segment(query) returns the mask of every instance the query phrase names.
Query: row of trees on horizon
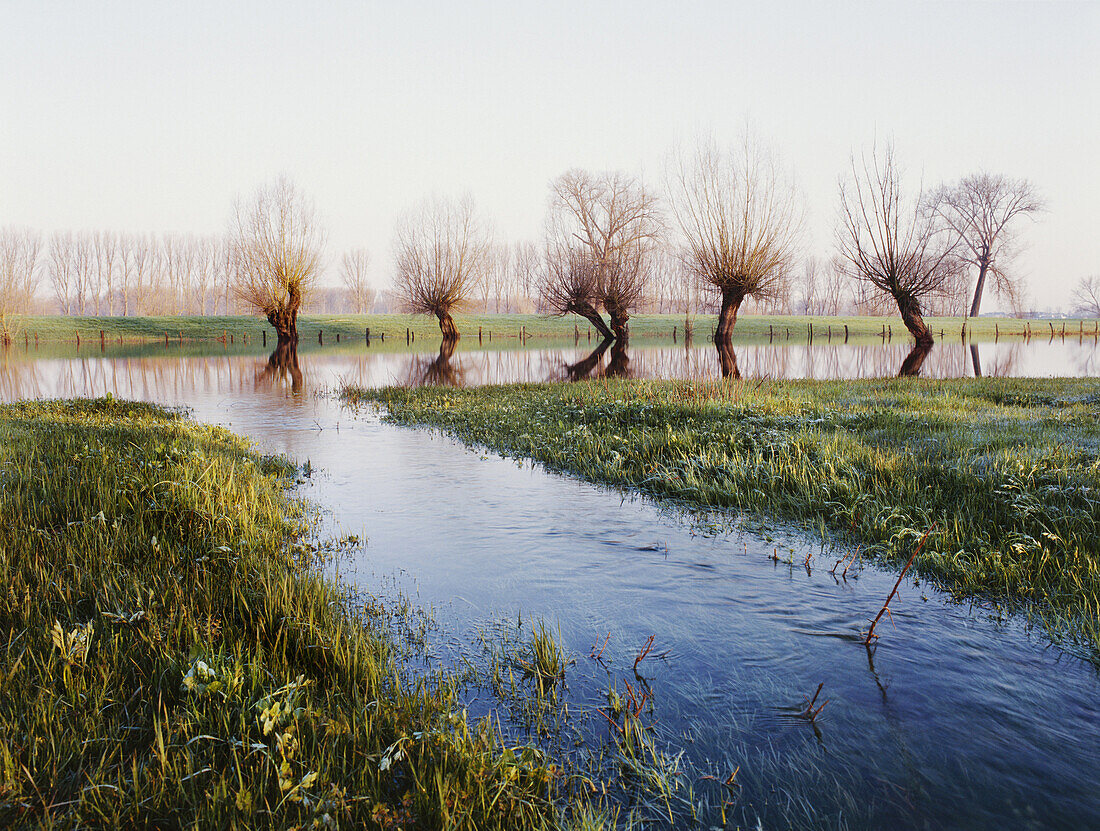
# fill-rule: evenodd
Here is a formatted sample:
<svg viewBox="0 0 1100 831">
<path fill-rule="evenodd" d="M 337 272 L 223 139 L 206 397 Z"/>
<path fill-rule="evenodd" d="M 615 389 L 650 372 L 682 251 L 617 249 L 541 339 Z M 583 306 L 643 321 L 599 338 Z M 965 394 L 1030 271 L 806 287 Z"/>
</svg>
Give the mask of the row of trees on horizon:
<svg viewBox="0 0 1100 831">
<path fill-rule="evenodd" d="M 259 190 L 251 203 L 239 205 L 225 236 L 127 234 L 107 231 L 42 233 L 13 227 L 0 228 L 0 315 L 52 312 L 85 315 L 230 314 L 258 310 L 272 318 L 273 306 L 292 306 L 290 323 L 300 310 L 326 312 L 413 311 L 437 316 L 444 337 L 457 337 L 451 311 L 576 313 L 607 338 L 626 338 L 630 313 L 719 313 L 718 338 L 727 338 L 740 311 L 819 315 L 900 313 L 915 338 L 922 339 L 922 315 L 978 315 L 984 295 L 994 291 L 1015 311 L 1023 310 L 1023 284 L 1010 267 L 1024 219 L 1044 211 L 1044 203 L 1031 182 L 981 172 L 928 192 L 908 189 L 891 146 L 877 146 L 853 161 L 849 175 L 841 180 L 834 252 L 829 257 L 804 257 L 801 247 L 803 215 L 798 192 L 772 152 L 749 137 L 728 151 L 706 144 L 671 167 L 660 194 L 629 174 L 570 170 L 552 181 L 543 240 L 500 243 L 470 200 L 430 200 L 400 219 L 394 234 L 394 289 L 379 292 L 371 283 L 371 255 L 363 248 L 343 252 L 338 262 L 339 287 L 319 286 L 325 235 L 308 200 L 286 179 Z M 1074 299 L 1080 313 L 1100 316 L 1100 279 L 1090 276 L 1079 283 Z"/>
</svg>

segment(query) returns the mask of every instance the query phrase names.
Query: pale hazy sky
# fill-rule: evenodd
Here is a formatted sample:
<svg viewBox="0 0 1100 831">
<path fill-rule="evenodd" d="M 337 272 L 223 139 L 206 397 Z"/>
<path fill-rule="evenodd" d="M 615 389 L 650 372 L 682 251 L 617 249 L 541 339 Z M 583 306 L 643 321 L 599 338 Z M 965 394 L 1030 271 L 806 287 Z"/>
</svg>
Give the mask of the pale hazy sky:
<svg viewBox="0 0 1100 831">
<path fill-rule="evenodd" d="M 1020 259 L 1036 307 L 1063 304 L 1077 278 L 1100 270 L 1100 3 L 952 3 L 513 2 L 61 2 L 0 0 L 0 225 L 208 233 L 223 231 L 235 199 L 284 172 L 314 199 L 329 231 L 328 261 L 350 246 L 369 247 L 376 283 L 387 282 L 395 215 L 429 195 L 471 194 L 505 239 L 538 238 L 550 179 L 570 167 L 627 170 L 659 186 L 668 150 L 705 135 L 732 142 L 747 122 L 776 147 L 795 172 L 807 201 L 810 254 L 830 255 L 838 175 L 845 171 L 851 151 L 888 136 L 913 178 L 933 184 L 981 169 L 1033 179 L 1049 201 L 1049 214 L 1023 230 L 1030 247 Z"/>
</svg>

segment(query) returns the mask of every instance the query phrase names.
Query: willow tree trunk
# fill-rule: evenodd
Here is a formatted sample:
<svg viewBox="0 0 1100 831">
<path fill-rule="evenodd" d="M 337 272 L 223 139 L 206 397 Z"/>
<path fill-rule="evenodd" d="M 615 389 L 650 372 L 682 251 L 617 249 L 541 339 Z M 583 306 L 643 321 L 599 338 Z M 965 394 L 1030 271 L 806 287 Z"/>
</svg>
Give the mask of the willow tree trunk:
<svg viewBox="0 0 1100 831">
<path fill-rule="evenodd" d="M 441 331 L 442 335 L 444 341 L 456 341 L 460 336 L 456 326 L 449 312 L 444 310 L 436 313 Z"/>
<path fill-rule="evenodd" d="M 930 346 L 935 342 L 930 330 L 923 320 L 919 299 L 907 294 L 897 294 L 895 298 L 904 324 L 913 336 L 918 345 Z"/>
<path fill-rule="evenodd" d="M 627 310 L 614 302 L 604 304 L 607 310 L 610 318 L 612 331 L 616 340 L 624 343 L 628 341 L 629 337 L 629 331 L 628 324 L 630 315 Z"/>
<path fill-rule="evenodd" d="M 722 296 L 722 302 L 714 335 L 714 342 L 719 345 L 730 343 L 733 330 L 736 324 L 739 308 L 745 296 L 738 292 L 723 289 Z"/>
<path fill-rule="evenodd" d="M 575 313 L 589 321 L 597 331 L 603 340 L 612 340 L 615 336 L 608 327 L 599 313 L 590 303 L 579 301 L 575 301 L 570 303 L 565 311 Z"/>
<path fill-rule="evenodd" d="M 276 330 L 278 344 L 290 344 L 294 345 L 298 344 L 297 318 L 301 303 L 301 293 L 296 287 L 291 287 L 288 293 L 287 301 L 283 304 L 267 310 L 267 318 L 269 322 Z"/>
</svg>

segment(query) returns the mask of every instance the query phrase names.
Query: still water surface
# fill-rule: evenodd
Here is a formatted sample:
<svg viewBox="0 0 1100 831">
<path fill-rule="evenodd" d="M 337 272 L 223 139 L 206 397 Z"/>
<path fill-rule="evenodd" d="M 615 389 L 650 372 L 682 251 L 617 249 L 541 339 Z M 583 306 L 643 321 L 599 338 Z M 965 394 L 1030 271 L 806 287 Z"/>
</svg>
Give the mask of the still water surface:
<svg viewBox="0 0 1100 831">
<path fill-rule="evenodd" d="M 928 587 L 905 581 L 876 651 L 869 653 L 857 640 L 897 578 L 870 566 L 845 582 L 827 573 L 841 552 L 822 552 L 819 543 L 785 531 L 700 533 L 698 526 L 642 500 L 469 449 L 431 432 L 393 427 L 371 411 L 350 412 L 326 392 L 346 381 L 363 384 L 418 380 L 438 355 L 303 353 L 294 372 L 254 355 L 180 357 L 160 350 L 141 358 L 8 359 L 0 376 L 2 399 L 103 394 L 192 406 L 196 417 L 253 437 L 267 450 L 286 453 L 316 470 L 303 493 L 326 508 L 330 530 L 362 535 L 368 542 L 339 564 L 341 575 L 371 591 L 393 584 L 433 609 L 448 641 L 442 652 L 477 654 L 473 633 L 522 618 L 550 620 L 578 662 L 567 671 L 568 701 L 603 707 L 608 684 L 639 683 L 631 669 L 634 654 L 651 634 L 664 659 L 648 658 L 640 668 L 654 694 L 652 721 L 669 756 L 682 752 L 682 781 L 703 793 L 739 766 L 729 815 L 735 824 L 766 827 L 1100 827 L 1100 681 L 1092 667 L 1045 644 L 1016 620 L 999 620 L 988 610 L 950 602 Z M 466 383 L 528 379 L 584 358 L 584 349 L 456 354 Z M 1089 369 L 1096 349 L 1048 343 L 1049 353 L 982 344 L 981 363 L 1037 373 L 1056 362 L 1066 374 Z M 828 357 L 803 348 L 783 360 L 760 349 L 738 349 L 743 374 L 767 374 L 782 361 L 832 372 L 859 353 Z M 680 350 L 632 353 L 630 364 L 647 374 L 700 362 L 702 377 L 717 370 L 717 358 Z M 829 703 L 815 728 L 791 716 L 821 682 Z M 972 354 L 968 348 L 932 367 L 928 374 L 962 374 Z M 602 665 L 588 657 L 593 644 L 610 634 Z M 905 347 L 880 352 L 882 366 L 905 359 Z M 594 722 L 584 729 L 590 742 L 608 737 Z M 474 715 L 491 710 L 492 700 L 471 700 Z M 768 559 L 777 551 L 791 566 Z"/>
</svg>

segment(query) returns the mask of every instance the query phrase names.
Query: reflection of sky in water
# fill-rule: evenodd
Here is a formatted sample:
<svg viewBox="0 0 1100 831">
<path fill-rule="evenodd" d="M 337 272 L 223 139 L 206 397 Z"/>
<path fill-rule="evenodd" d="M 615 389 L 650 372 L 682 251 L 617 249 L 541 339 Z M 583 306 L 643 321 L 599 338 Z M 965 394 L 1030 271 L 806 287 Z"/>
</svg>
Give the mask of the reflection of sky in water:
<svg viewBox="0 0 1100 831">
<path fill-rule="evenodd" d="M 704 772 L 725 774 L 740 765 L 741 801 L 731 814 L 744 826 L 762 814 L 765 826 L 947 827 L 1100 826 L 1095 774 L 1100 768 L 1100 684 L 1093 669 L 1027 635 L 1019 622 L 997 623 L 981 610 L 946 602 L 926 587 L 904 583 L 872 663 L 855 637 L 887 595 L 896 577 L 868 568 L 857 579 L 837 582 L 827 571 L 837 557 L 793 534 L 704 536 L 646 502 L 461 447 L 435 433 L 391 427 L 367 411 L 351 413 L 322 391 L 345 381 L 361 384 L 418 381 L 440 357 L 437 353 L 302 352 L 300 386 L 291 366 L 259 356 L 166 358 L 163 349 L 150 358 L 25 360 L 10 356 L 3 364 L 1 396 L 10 398 L 102 394 L 193 406 L 196 416 L 255 438 L 263 448 L 310 460 L 316 471 L 304 493 L 330 510 L 329 527 L 362 535 L 369 543 L 338 566 L 343 577 L 373 591 L 392 576 L 422 604 L 434 607 L 452 645 L 438 648 L 470 652 L 471 632 L 495 621 L 544 616 L 555 624 L 578 663 L 568 669 L 568 700 L 600 706 L 609 683 L 634 682 L 632 655 L 650 634 L 669 656 L 643 667 L 654 692 L 657 733 L 674 752 L 685 750 L 686 783 L 705 791 Z M 908 347 L 815 347 L 737 347 L 739 366 L 746 377 L 790 373 L 829 377 L 857 365 L 868 374 L 894 374 Z M 572 349 L 471 353 L 458 349 L 446 370 L 468 383 L 548 379 L 588 353 Z M 1095 346 L 982 344 L 981 368 L 1038 374 L 1091 361 Z M 679 349 L 631 349 L 630 366 L 640 375 L 717 376 L 714 348 Z M 939 345 L 925 365 L 926 374 L 965 374 L 971 365 L 970 349 Z M 788 714 L 822 682 L 829 704 L 821 719 L 821 737 Z M 609 633 L 606 671 L 587 657 L 593 641 Z M 767 559 L 777 547 L 781 556 L 794 548 L 792 568 Z M 598 717 L 583 730 L 591 738 L 605 730 Z M 471 701 L 472 713 L 485 713 L 492 701 Z M 813 553 L 810 573 L 800 563 Z"/>
<path fill-rule="evenodd" d="M 362 346 L 337 350 L 301 350 L 299 360 L 305 386 L 315 388 L 343 382 L 366 386 L 425 383 L 471 385 L 595 378 L 621 375 L 640 378 L 714 379 L 721 376 L 718 353 L 712 345 L 695 343 L 694 347 L 633 345 L 616 365 L 614 350 L 599 351 L 587 348 L 531 348 L 508 351 L 467 351 L 461 341 L 453 355 L 441 354 L 434 345 L 422 351 L 384 352 Z M 184 396 L 194 388 L 232 392 L 292 382 L 294 373 L 261 355 L 224 355 L 213 349 L 208 356 L 173 358 L 172 350 L 154 346 L 135 358 L 103 358 L 90 349 L 75 357 L 34 361 L 33 354 L 17 347 L 0 356 L 0 400 L 93 394 L 112 390 L 121 395 L 149 398 L 155 395 Z M 1046 342 L 1006 341 L 980 344 L 938 343 L 921 366 L 921 376 L 939 378 L 983 376 L 1034 377 L 1100 375 L 1100 347 L 1094 339 Z M 742 377 L 825 379 L 891 377 L 898 373 L 912 346 L 907 341 L 880 345 L 849 345 L 825 343 L 809 345 L 737 345 L 733 348 Z"/>
</svg>

